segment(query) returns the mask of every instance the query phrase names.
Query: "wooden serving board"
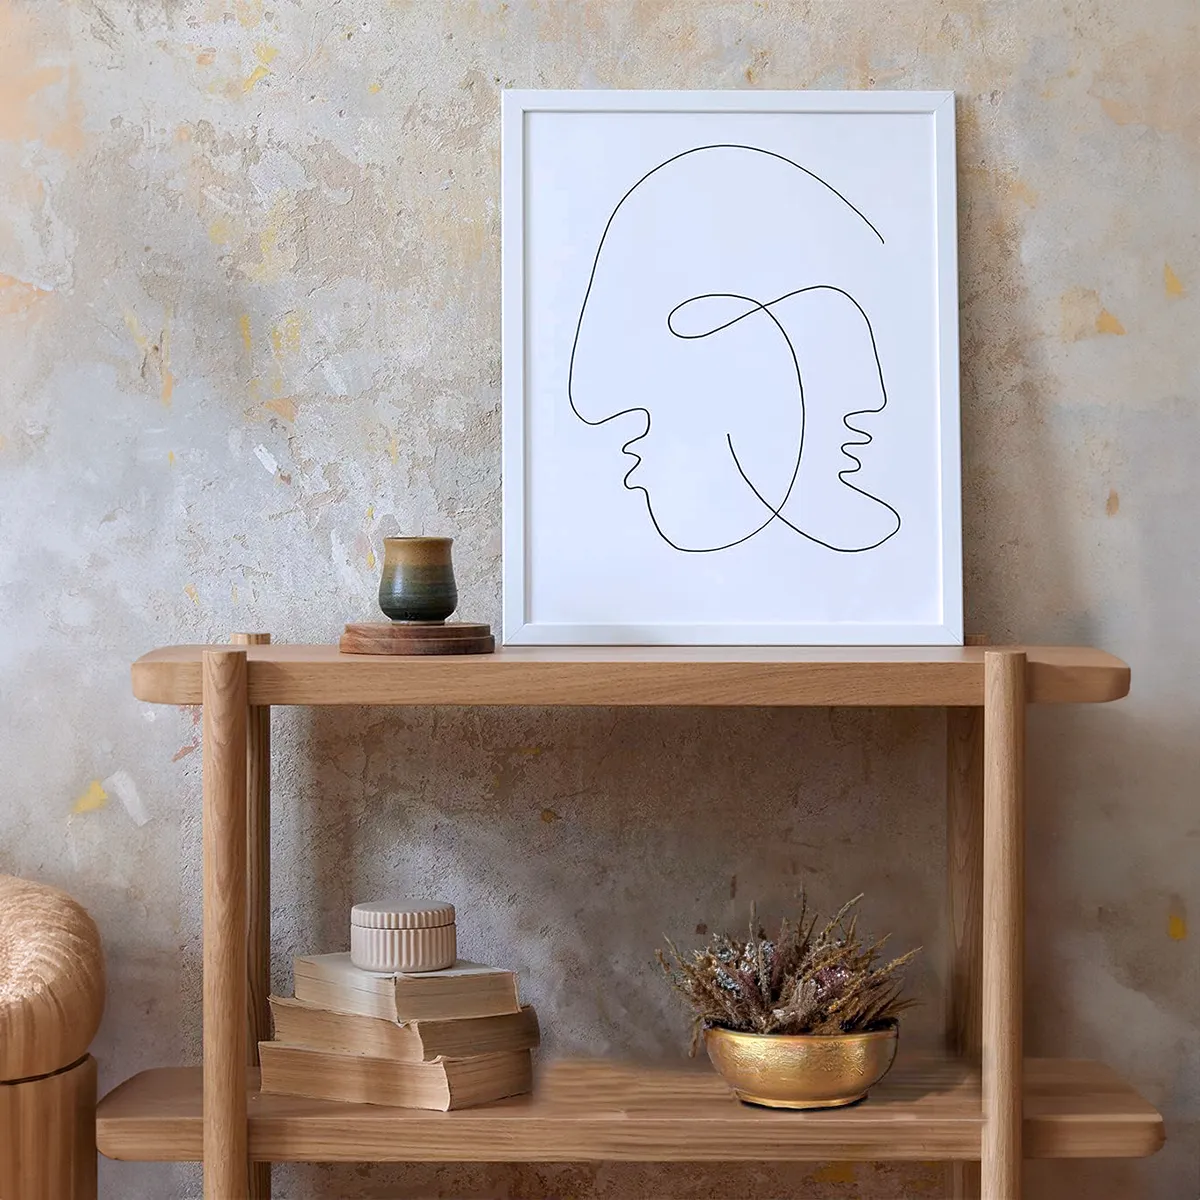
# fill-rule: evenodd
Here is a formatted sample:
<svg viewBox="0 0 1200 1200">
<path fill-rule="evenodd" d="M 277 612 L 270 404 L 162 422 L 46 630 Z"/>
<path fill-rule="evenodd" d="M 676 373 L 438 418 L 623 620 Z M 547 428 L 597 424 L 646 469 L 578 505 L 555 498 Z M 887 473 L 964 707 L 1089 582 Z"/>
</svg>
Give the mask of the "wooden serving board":
<svg viewBox="0 0 1200 1200">
<path fill-rule="evenodd" d="M 489 624 L 459 622 L 448 624 L 430 623 L 348 623 L 339 644 L 340 652 L 348 654 L 407 655 L 452 655 L 492 653 L 495 649 L 495 640 Z"/>
</svg>

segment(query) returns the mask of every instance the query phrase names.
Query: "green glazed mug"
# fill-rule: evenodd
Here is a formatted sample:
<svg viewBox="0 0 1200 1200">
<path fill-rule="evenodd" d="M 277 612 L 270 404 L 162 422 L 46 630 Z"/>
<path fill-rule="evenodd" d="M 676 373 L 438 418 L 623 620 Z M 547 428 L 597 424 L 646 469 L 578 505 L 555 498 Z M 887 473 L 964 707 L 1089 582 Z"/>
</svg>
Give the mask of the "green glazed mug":
<svg viewBox="0 0 1200 1200">
<path fill-rule="evenodd" d="M 385 615 L 393 621 L 406 622 L 441 623 L 454 612 L 458 599 L 451 558 L 452 539 L 448 537 L 412 537 L 385 537 L 383 570 L 379 591 L 379 605 Z"/>
</svg>

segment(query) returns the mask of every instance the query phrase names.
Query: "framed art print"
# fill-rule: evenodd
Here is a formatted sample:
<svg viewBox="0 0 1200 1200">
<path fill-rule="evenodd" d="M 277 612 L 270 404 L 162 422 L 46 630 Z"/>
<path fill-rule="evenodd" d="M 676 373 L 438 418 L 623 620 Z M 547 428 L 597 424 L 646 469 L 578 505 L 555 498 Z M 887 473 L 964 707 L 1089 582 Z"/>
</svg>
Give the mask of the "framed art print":
<svg viewBox="0 0 1200 1200">
<path fill-rule="evenodd" d="M 504 639 L 507 644 L 959 644 L 962 640 L 961 545 L 954 112 L 952 92 L 769 92 L 509 91 L 503 97 Z"/>
</svg>

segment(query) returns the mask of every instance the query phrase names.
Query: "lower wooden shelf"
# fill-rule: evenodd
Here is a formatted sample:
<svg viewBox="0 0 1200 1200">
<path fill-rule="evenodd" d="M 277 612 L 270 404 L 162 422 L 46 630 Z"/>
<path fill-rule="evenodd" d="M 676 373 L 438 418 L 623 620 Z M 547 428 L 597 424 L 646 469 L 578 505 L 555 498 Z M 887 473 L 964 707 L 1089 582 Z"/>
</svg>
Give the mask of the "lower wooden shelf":
<svg viewBox="0 0 1200 1200">
<path fill-rule="evenodd" d="M 735 1101 L 722 1081 L 708 1069 L 662 1069 L 609 1062 L 565 1061 L 541 1070 L 536 1094 L 449 1114 L 259 1094 L 255 1072 L 249 1102 L 250 1156 L 259 1161 L 533 1161 L 967 1160 L 980 1158 L 982 1123 L 979 1072 L 956 1061 L 924 1060 L 897 1067 L 861 1104 L 836 1111 L 788 1112 L 749 1107 Z M 1138 1157 L 1154 1153 L 1163 1143 L 1162 1119 L 1152 1106 L 1104 1065 L 1085 1061 L 1027 1059 L 1023 1146 L 1027 1158 Z M 144 1161 L 199 1161 L 202 1133 L 200 1067 L 146 1070 L 118 1086 L 101 1101 L 97 1115 L 97 1147 L 109 1158 Z"/>
</svg>

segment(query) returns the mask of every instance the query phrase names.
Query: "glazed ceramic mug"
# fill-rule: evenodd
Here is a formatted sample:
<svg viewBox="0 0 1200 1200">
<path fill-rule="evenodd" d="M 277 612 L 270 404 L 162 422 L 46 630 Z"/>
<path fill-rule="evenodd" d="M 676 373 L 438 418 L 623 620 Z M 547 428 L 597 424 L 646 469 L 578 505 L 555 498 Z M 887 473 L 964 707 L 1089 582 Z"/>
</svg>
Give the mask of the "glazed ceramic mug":
<svg viewBox="0 0 1200 1200">
<path fill-rule="evenodd" d="M 383 613 L 393 621 L 442 623 L 457 607 L 457 592 L 451 559 L 452 537 L 385 537 L 383 570 L 379 591 L 379 603 Z"/>
</svg>

